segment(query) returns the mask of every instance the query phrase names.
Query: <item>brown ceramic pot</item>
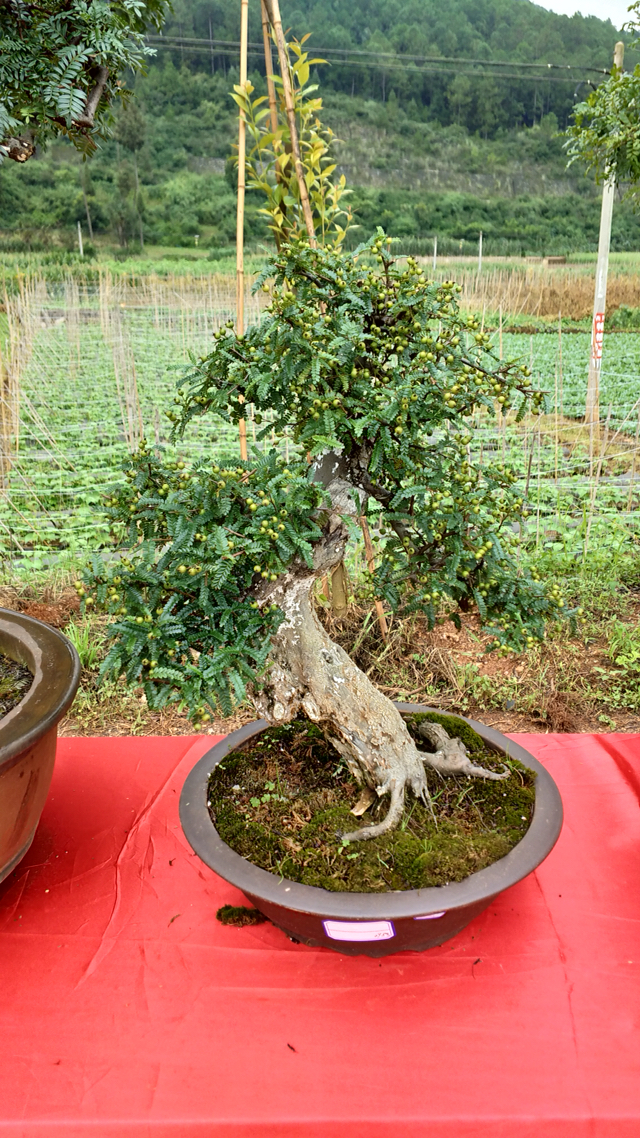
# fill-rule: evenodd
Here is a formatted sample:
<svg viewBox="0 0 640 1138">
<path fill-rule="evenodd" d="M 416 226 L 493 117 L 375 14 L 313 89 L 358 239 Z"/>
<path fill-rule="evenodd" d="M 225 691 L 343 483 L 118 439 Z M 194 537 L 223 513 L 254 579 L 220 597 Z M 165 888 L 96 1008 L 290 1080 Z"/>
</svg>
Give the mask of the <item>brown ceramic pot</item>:
<svg viewBox="0 0 640 1138">
<path fill-rule="evenodd" d="M 42 622 L 10 610 L 0 609 L 0 652 L 29 668 L 35 679 L 22 701 L 0 720 L 0 882 L 12 871 L 29 849 L 34 837 L 50 785 L 56 753 L 57 725 L 74 698 L 80 679 L 80 663 L 76 650 L 62 634 Z"/>
<path fill-rule="evenodd" d="M 213 769 L 233 749 L 268 726 L 263 720 L 247 724 L 210 749 L 188 775 L 181 794 L 180 813 L 183 830 L 192 848 L 209 867 L 240 890 L 268 918 L 294 940 L 352 955 L 382 956 L 405 950 L 422 951 L 452 938 L 489 905 L 495 897 L 533 871 L 551 851 L 560 834 L 563 814 L 559 791 L 546 769 L 526 750 L 497 731 L 472 720 L 465 720 L 494 752 L 515 758 L 537 774 L 535 806 L 532 823 L 523 838 L 506 856 L 458 883 L 422 889 L 370 894 L 335 892 L 293 882 L 257 867 L 231 849 L 219 836 L 207 809 L 208 780 Z M 410 713 L 435 710 L 423 705 L 396 703 L 399 710 Z"/>
</svg>

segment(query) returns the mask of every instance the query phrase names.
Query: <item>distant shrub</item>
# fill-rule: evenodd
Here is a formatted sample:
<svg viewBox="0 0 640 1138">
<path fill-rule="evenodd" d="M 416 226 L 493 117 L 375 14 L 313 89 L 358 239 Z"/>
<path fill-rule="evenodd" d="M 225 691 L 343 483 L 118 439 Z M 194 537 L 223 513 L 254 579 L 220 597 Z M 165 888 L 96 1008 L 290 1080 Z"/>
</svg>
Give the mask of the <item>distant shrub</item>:
<svg viewBox="0 0 640 1138">
<path fill-rule="evenodd" d="M 640 308 L 626 305 L 620 305 L 606 320 L 606 325 L 609 329 L 628 330 L 640 330 Z"/>
</svg>

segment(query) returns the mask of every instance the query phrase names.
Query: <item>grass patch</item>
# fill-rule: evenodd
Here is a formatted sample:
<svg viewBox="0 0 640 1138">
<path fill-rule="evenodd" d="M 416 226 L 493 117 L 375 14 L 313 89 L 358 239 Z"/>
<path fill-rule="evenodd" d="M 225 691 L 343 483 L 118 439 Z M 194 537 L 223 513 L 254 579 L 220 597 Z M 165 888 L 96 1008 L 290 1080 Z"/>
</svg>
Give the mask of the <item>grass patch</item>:
<svg viewBox="0 0 640 1138">
<path fill-rule="evenodd" d="M 506 759 L 512 777 L 499 782 L 453 776 L 445 778 L 427 769 L 427 778 L 435 814 L 415 798 L 408 798 L 403 817 L 396 831 L 366 842 L 346 843 L 340 835 L 358 826 L 351 811 L 361 791 L 338 752 L 328 743 L 317 726 L 303 719 L 263 732 L 232 753 L 213 771 L 209 785 L 209 810 L 219 833 L 231 848 L 257 866 L 288 879 L 334 891 L 371 893 L 422 888 L 460 881 L 506 855 L 524 835 L 532 819 L 535 797 L 535 775 L 516 761 Z M 457 717 L 432 714 L 405 717 L 411 732 L 424 717 L 435 720 L 463 739 L 475 761 L 500 770 L 496 754 L 486 748 L 481 738 Z M 381 820 L 389 809 L 387 796 L 375 801 L 360 821 L 364 826 Z M 421 737 L 415 736 L 423 750 L 427 749 Z"/>
</svg>

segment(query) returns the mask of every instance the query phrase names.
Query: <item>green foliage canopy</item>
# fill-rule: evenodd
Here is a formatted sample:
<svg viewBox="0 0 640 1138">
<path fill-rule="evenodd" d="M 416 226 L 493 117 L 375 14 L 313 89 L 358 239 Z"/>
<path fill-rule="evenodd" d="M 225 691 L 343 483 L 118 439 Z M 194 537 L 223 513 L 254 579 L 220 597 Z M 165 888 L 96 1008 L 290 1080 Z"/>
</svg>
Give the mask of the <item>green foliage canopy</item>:
<svg viewBox="0 0 640 1138">
<path fill-rule="evenodd" d="M 269 589 L 296 560 L 311 565 L 314 544 L 321 539 L 327 500 L 311 460 L 340 451 L 347 479 L 381 534 L 382 557 L 370 581 L 371 595 L 382 596 L 393 609 L 422 610 L 432 625 L 443 609 L 457 623 L 459 610 L 475 606 L 498 643 L 520 647 L 543 635 L 545 617 L 568 611 L 562 600 L 516 563 L 517 524 L 527 511 L 509 470 L 499 461 L 473 466 L 468 455 L 469 416 L 477 409 L 541 407 L 544 396 L 534 391 L 528 367 L 496 358 L 477 319 L 460 314 L 453 282 L 431 283 L 416 263 L 396 264 L 380 234 L 349 255 L 330 248 L 311 249 L 302 238 L 282 247 L 255 286 L 273 290 L 272 303 L 260 322 L 239 339 L 229 324 L 217 332 L 211 355 L 191 363 L 169 415 L 179 439 L 194 418 L 213 412 L 235 423 L 246 414 L 246 401 L 255 404 L 257 423 L 266 410 L 273 414 L 261 437 L 292 431 L 295 453 L 287 464 L 274 447 L 265 457 L 257 449 L 249 462 L 202 463 L 189 470 L 145 445 L 130 461 L 127 486 L 108 499 L 111 519 L 131 553 L 111 571 L 97 562 L 79 589 L 86 602 L 104 604 L 114 616 L 114 644 L 104 668 L 143 684 L 151 706 L 181 699 L 204 722 L 217 701 L 226 709 L 262 671 L 281 612 L 269 604 Z"/>
<path fill-rule="evenodd" d="M 571 163 L 581 159 L 595 173 L 598 182 L 612 177 L 617 183 L 629 183 L 629 195 L 635 198 L 640 180 L 640 65 L 636 65 L 632 72 L 627 73 L 614 66 L 611 76 L 575 108 L 573 122 L 567 130 L 568 139 L 566 145 Z M 637 31 L 640 4 L 639 0 L 629 8 L 633 18 L 629 25 Z"/>
<path fill-rule="evenodd" d="M 119 76 L 127 69 L 140 70 L 147 55 L 155 54 L 144 42 L 144 34 L 151 27 L 160 28 L 170 0 L 43 0 L 37 6 L 18 0 L 5 0 L 0 6 L 0 153 L 23 162 L 30 157 L 37 143 L 43 144 L 53 137 L 64 134 L 84 153 L 91 153 L 108 125 L 112 100 L 125 94 Z"/>
</svg>

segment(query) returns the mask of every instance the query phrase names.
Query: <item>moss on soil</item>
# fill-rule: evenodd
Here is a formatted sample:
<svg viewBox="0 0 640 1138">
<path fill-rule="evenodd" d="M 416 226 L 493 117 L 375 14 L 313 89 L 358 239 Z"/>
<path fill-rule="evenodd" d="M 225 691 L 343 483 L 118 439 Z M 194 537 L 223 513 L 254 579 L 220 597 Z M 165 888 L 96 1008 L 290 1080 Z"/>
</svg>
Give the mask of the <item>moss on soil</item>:
<svg viewBox="0 0 640 1138">
<path fill-rule="evenodd" d="M 336 891 L 377 892 L 423 888 L 459 881 L 506 855 L 524 835 L 532 819 L 535 799 L 535 775 L 516 761 L 496 755 L 468 725 L 456 717 L 429 713 L 404 717 L 412 734 L 423 717 L 441 723 L 451 736 L 460 737 L 475 760 L 496 771 L 507 765 L 512 773 L 506 781 L 479 780 L 463 776 L 442 777 L 427 768 L 427 778 L 436 816 L 435 822 L 428 807 L 408 795 L 402 821 L 396 830 L 377 839 L 349 844 L 342 843 L 341 833 L 382 819 L 388 808 L 388 796 L 376 801 L 358 821 L 350 812 L 361 792 L 338 752 L 326 741 L 320 729 L 305 719 L 263 732 L 226 757 L 211 775 L 208 795 L 211 818 L 224 841 L 253 864 L 291 880 Z M 425 740 L 415 735 L 421 750 L 429 750 Z"/>
<path fill-rule="evenodd" d="M 33 675 L 26 666 L 20 664 L 0 653 L 0 719 L 21 701 L 33 682 Z"/>
</svg>

